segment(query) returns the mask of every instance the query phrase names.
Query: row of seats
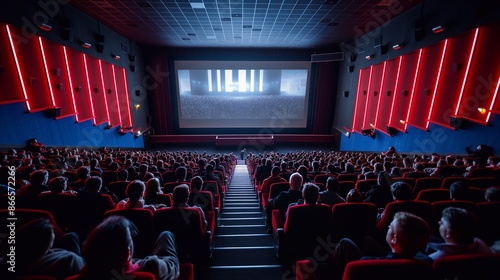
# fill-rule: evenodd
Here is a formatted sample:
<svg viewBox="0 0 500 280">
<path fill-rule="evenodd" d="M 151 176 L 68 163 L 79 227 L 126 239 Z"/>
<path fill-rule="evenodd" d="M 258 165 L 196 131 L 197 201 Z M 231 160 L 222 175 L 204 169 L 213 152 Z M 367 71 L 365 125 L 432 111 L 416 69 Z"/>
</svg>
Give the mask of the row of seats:
<svg viewBox="0 0 500 280">
<path fill-rule="evenodd" d="M 447 279 L 466 280 L 495 280 L 500 279 L 500 255 L 458 255 L 454 256 L 449 256 L 438 259 L 431 264 L 421 261 L 411 259 L 371 260 L 361 260 L 349 262 L 344 271 L 342 280 L 357 280 L 374 279 L 397 280 L 403 279 L 412 280 L 443 280 Z M 318 279 L 316 272 L 314 260 L 301 260 L 296 262 L 296 280 L 314 280 Z"/>
<path fill-rule="evenodd" d="M 382 241 L 387 232 L 388 227 L 396 212 L 403 211 L 413 213 L 428 222 L 435 236 L 439 236 L 438 227 L 438 222 L 441 218 L 442 211 L 447 207 L 457 207 L 469 210 L 477 215 L 479 219 L 479 237 L 488 244 L 500 239 L 500 229 L 495 222 L 500 212 L 500 202 L 487 202 L 475 203 L 468 201 L 449 200 L 431 203 L 424 201 L 396 201 L 388 204 L 381 219 L 377 220 L 378 209 L 374 204 L 363 202 L 341 203 L 330 207 L 324 204 L 308 205 L 301 204 L 289 207 L 286 219 L 280 214 L 279 210 L 273 210 L 272 215 L 273 237 L 277 255 L 283 262 L 295 258 L 301 258 L 312 255 L 314 250 L 317 246 L 319 240 L 336 242 L 342 238 L 349 238 L 355 241 L 360 241 L 366 236 L 372 236 Z"/>
</svg>

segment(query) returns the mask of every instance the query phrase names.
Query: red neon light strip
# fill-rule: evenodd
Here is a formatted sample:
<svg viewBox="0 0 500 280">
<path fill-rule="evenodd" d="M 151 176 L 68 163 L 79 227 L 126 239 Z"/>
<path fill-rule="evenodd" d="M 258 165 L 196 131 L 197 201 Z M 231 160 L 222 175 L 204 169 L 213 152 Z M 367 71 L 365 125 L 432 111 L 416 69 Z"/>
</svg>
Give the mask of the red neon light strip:
<svg viewBox="0 0 500 280">
<path fill-rule="evenodd" d="M 72 77 L 70 72 L 70 68 L 69 66 L 67 53 L 66 48 L 67 47 L 63 46 L 63 49 L 66 67 L 70 88 L 71 95 L 72 99 L 73 107 L 75 113 L 76 121 L 79 122 L 79 117 L 77 111 L 75 99 L 74 94 L 74 90 L 72 82 Z"/>
<path fill-rule="evenodd" d="M 355 131 L 355 125 L 357 118 L 357 112 L 359 99 L 360 93 L 361 95 L 360 89 L 361 85 L 362 69 L 360 69 L 359 72 L 358 79 L 358 83 L 356 99 L 354 111 L 353 125 L 352 131 Z"/>
<path fill-rule="evenodd" d="M 92 93 L 91 95 L 92 91 L 90 84 L 88 70 L 86 56 L 87 55 L 83 54 L 85 71 L 87 84 L 89 97 L 90 99 L 92 113 L 92 117 L 94 125 L 96 125 L 96 119 L 93 102 Z"/>
<path fill-rule="evenodd" d="M 399 61 L 396 81 L 394 87 L 393 98 L 391 106 L 391 111 L 390 115 L 389 124 L 392 124 L 393 118 L 394 106 L 396 97 L 398 90 L 400 73 L 402 62 L 403 56 L 400 56 Z"/>
<path fill-rule="evenodd" d="M 491 116 L 491 112 L 493 109 L 498 93 L 500 85 L 500 79 L 499 77 L 495 91 L 494 96 L 491 102 L 490 106 L 486 120 L 487 124 L 488 123 Z"/>
<path fill-rule="evenodd" d="M 113 80 L 115 91 L 115 96 L 116 104 L 119 120 L 119 124 L 122 124 L 122 119 L 121 112 L 120 108 L 119 103 L 118 89 L 116 81 L 115 66 L 116 65 L 112 65 Z"/>
<path fill-rule="evenodd" d="M 471 49 L 468 62 L 467 65 L 467 67 L 462 84 L 461 90 L 460 93 L 459 98 L 455 112 L 455 115 L 459 115 L 458 114 L 464 92 L 465 86 L 469 72 L 470 67 L 473 55 L 473 54 L 475 50 L 476 43 L 479 31 L 479 28 L 476 28 L 476 30 L 474 40 Z"/>
<path fill-rule="evenodd" d="M 102 69 L 102 65 L 101 60 L 98 60 L 99 64 L 99 68 L 100 72 L 101 81 L 103 92 L 104 99 L 106 111 L 107 121 L 109 125 L 110 123 L 110 117 L 109 110 L 107 102 L 107 98 L 106 93 L 107 95 L 106 88 L 104 82 L 103 72 Z"/>
<path fill-rule="evenodd" d="M 440 64 L 436 81 L 434 89 L 434 91 L 428 116 L 425 129 L 428 129 L 430 123 L 429 119 L 430 120 L 432 115 L 434 104 L 437 92 L 441 73 L 447 48 L 448 40 L 446 38 L 442 52 Z"/>
<path fill-rule="evenodd" d="M 421 58 L 423 51 L 423 49 L 420 49 L 419 54 L 417 65 L 415 71 L 414 81 L 413 83 L 411 96 L 407 114 L 405 122 L 405 130 L 407 129 L 408 123 L 410 117 L 412 105 L 415 89 L 420 66 Z"/>
<path fill-rule="evenodd" d="M 129 116 L 129 125 L 127 126 L 132 127 L 133 125 L 132 120 L 132 116 L 130 108 L 129 96 L 128 89 L 128 84 L 127 80 L 126 73 L 125 69 L 122 69 L 125 85 L 126 97 L 127 105 Z"/>
<path fill-rule="evenodd" d="M 39 41 L 39 45 L 40 47 L 44 65 L 47 78 L 49 86 L 50 94 L 51 96 L 52 106 L 56 106 L 53 90 L 51 81 L 46 60 L 45 51 L 43 45 L 42 38 L 40 37 L 38 37 Z"/>
<path fill-rule="evenodd" d="M 365 109 L 363 123 L 362 129 L 366 128 L 366 118 L 369 100 L 371 87 L 371 82 L 373 67 L 373 65 L 371 66 L 370 67 L 369 83 L 368 85 L 367 96 L 365 104 Z"/>
<path fill-rule="evenodd" d="M 380 87 L 380 88 L 378 96 L 378 100 L 376 112 L 375 121 L 375 127 L 378 123 L 379 110 L 382 93 L 382 91 L 384 83 L 385 73 L 386 69 L 386 65 L 387 61 L 384 61 L 383 70 L 381 81 L 382 81 Z"/>
<path fill-rule="evenodd" d="M 28 111 L 31 111 L 31 109 L 24 82 L 24 79 L 21 72 L 19 63 L 15 49 L 12 37 L 10 30 L 9 25 L 6 25 L 6 27 L 12 52 L 14 57 L 18 73 L 23 91 L 24 96 L 26 101 L 25 100 L 27 107 Z"/>
</svg>

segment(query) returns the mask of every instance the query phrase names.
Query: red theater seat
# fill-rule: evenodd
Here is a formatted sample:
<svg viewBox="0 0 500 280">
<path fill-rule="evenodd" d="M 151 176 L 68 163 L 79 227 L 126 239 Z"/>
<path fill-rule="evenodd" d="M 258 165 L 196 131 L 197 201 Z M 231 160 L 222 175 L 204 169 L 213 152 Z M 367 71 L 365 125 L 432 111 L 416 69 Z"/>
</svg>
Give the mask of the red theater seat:
<svg viewBox="0 0 500 280">
<path fill-rule="evenodd" d="M 360 260 L 347 263 L 342 280 L 359 280 L 374 279 L 395 280 L 399 280 L 403 279 L 408 280 L 438 280 L 437 275 L 430 264 L 422 261 L 411 259 L 393 259 L 389 260 Z"/>
</svg>

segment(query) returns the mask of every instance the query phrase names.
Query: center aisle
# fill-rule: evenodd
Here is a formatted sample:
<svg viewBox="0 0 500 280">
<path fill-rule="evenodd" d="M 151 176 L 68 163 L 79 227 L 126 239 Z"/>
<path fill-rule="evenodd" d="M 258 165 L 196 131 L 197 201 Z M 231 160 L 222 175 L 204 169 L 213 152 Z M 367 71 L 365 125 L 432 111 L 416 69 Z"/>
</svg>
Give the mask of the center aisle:
<svg viewBox="0 0 500 280">
<path fill-rule="evenodd" d="M 207 280 L 222 280 L 229 279 L 233 280 L 276 279 L 294 279 L 296 278 L 283 275 L 292 273 L 284 272 L 275 255 L 271 235 L 266 233 L 265 221 L 247 168 L 243 161 L 239 160 L 226 191 L 226 197 L 224 201 L 224 206 L 221 212 L 219 225 L 215 235 L 215 245 L 210 264 L 203 278 Z"/>
</svg>

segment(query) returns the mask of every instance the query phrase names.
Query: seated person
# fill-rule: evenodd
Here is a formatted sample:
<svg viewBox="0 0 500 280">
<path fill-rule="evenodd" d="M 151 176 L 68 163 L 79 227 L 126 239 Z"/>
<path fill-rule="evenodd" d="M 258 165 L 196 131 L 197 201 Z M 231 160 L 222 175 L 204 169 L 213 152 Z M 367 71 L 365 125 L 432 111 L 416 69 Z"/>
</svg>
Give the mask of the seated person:
<svg viewBox="0 0 500 280">
<path fill-rule="evenodd" d="M 199 209 L 202 216 L 202 221 L 205 228 L 207 227 L 208 223 L 205 217 L 205 214 L 203 210 L 198 206 L 190 206 L 188 203 L 190 191 L 189 193 L 189 186 L 185 184 L 181 184 L 181 185 L 175 187 L 172 194 L 172 199 L 173 201 L 172 208 L 197 208 Z"/>
<path fill-rule="evenodd" d="M 156 207 L 152 205 L 145 204 L 144 196 L 145 190 L 145 183 L 139 180 L 133 180 L 127 187 L 126 192 L 127 198 L 124 199 L 118 202 L 115 209 L 131 209 L 135 208 L 142 209 L 148 209 L 152 211 L 156 211 Z"/>
<path fill-rule="evenodd" d="M 319 196 L 319 188 L 316 184 L 312 183 L 307 183 L 303 185 L 302 194 L 302 199 L 300 199 L 296 202 L 289 204 L 289 207 L 300 204 L 313 205 L 318 203 Z M 288 211 L 285 214 L 285 218 L 287 217 Z"/>
<path fill-rule="evenodd" d="M 0 258 L 0 275 L 2 279 L 14 279 L 18 277 L 41 275 L 51 276 L 60 279 L 64 279 L 79 272 L 85 264 L 83 258 L 79 256 L 79 240 L 77 235 L 73 233 L 66 234 L 58 240 L 61 246 L 54 246 L 55 238 L 54 229 L 51 223 L 46 219 L 41 218 L 30 222 L 16 229 L 15 242 L 15 263 L 14 272 L 7 268 L 13 267 L 8 262 L 8 258 Z M 6 256 L 8 252 L 2 255 L 2 257 Z"/>
<path fill-rule="evenodd" d="M 164 201 L 169 198 L 166 196 L 161 196 L 162 192 L 160 183 L 159 179 L 155 177 L 150 179 L 146 182 L 146 187 L 144 197 L 144 203 L 147 205 L 152 205 L 156 208 L 169 206 L 170 205 L 170 201 Z"/>
<path fill-rule="evenodd" d="M 390 249 L 388 253 L 384 251 L 380 245 L 374 243 L 371 249 L 365 246 L 365 251 L 380 251 L 374 254 L 378 256 L 363 256 L 366 254 L 353 241 L 347 238 L 341 239 L 334 249 L 332 257 L 332 264 L 336 279 L 340 279 L 347 263 L 355 260 L 384 259 L 414 259 L 432 263 L 433 259 L 423 253 L 430 238 L 431 234 L 430 227 L 422 218 L 407 212 L 397 212 L 394 216 L 394 218 L 390 225 L 386 235 L 386 242 Z"/>
<path fill-rule="evenodd" d="M 364 202 L 369 202 L 375 204 L 379 209 L 384 208 L 388 203 L 393 201 L 391 192 L 390 187 L 392 181 L 388 173 L 384 171 L 379 173 L 378 172 L 377 184 L 371 187 L 371 189 L 366 193 L 365 197 Z"/>
<path fill-rule="evenodd" d="M 456 181 L 450 185 L 450 199 L 453 200 L 466 200 L 466 201 L 470 200 L 469 192 L 470 194 L 469 188 L 466 182 L 460 181 Z"/>
<path fill-rule="evenodd" d="M 428 243 L 428 249 L 436 251 L 428 255 L 434 260 L 447 256 L 463 254 L 489 254 L 493 253 L 490 249 L 481 239 L 477 238 L 477 230 L 479 226 L 478 221 L 476 216 L 467 210 L 460 208 L 452 207 L 448 207 L 443 210 L 441 219 L 439 222 L 439 232 L 445 243 Z"/>
<path fill-rule="evenodd" d="M 347 203 L 356 202 L 363 202 L 363 198 L 361 193 L 359 190 L 355 189 L 350 189 L 346 196 L 346 201 Z"/>
<path fill-rule="evenodd" d="M 490 202 L 500 202 L 500 187 L 496 186 L 494 186 L 487 188 L 485 191 L 485 201 Z"/>
<path fill-rule="evenodd" d="M 289 205 L 297 201 L 302 198 L 302 194 L 300 190 L 303 182 L 303 178 L 300 174 L 296 172 L 291 175 L 289 180 L 290 188 L 289 190 L 281 192 L 278 196 L 273 199 L 270 199 L 267 204 L 266 212 L 268 213 L 269 222 L 271 219 L 272 209 L 278 209 L 283 218 L 284 217 Z"/>
<path fill-rule="evenodd" d="M 86 279 L 90 280 L 99 279 L 134 279 L 132 273 L 139 271 L 152 273 L 157 280 L 173 280 L 178 278 L 180 271 L 180 266 L 177 254 L 175 235 L 168 231 L 164 231 L 159 235 L 152 253 L 143 259 L 132 259 L 134 248 L 132 236 L 136 233 L 136 228 L 130 221 L 123 217 L 119 216 L 110 216 L 93 229 L 83 246 L 82 255 L 86 262 L 86 264 L 77 278 L 79 280 Z"/>
<path fill-rule="evenodd" d="M 334 177 L 332 176 L 327 178 L 326 185 L 326 190 L 320 193 L 320 200 L 321 202 L 333 207 L 333 205 L 340 203 L 344 203 L 345 199 L 343 198 L 338 194 L 339 186 L 338 180 Z"/>
<path fill-rule="evenodd" d="M 268 178 L 264 179 L 260 187 L 260 196 L 259 196 L 263 201 L 266 200 L 266 203 L 269 197 L 270 189 L 271 184 L 276 183 L 283 182 L 287 182 L 285 179 L 280 176 L 279 177 L 280 171 L 279 167 L 275 166 L 271 169 L 271 174 Z"/>
</svg>

